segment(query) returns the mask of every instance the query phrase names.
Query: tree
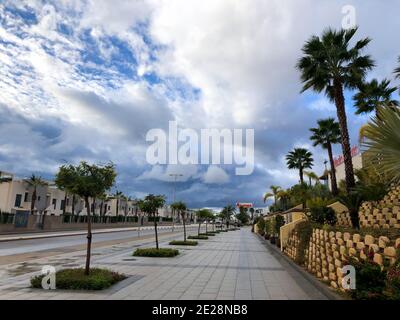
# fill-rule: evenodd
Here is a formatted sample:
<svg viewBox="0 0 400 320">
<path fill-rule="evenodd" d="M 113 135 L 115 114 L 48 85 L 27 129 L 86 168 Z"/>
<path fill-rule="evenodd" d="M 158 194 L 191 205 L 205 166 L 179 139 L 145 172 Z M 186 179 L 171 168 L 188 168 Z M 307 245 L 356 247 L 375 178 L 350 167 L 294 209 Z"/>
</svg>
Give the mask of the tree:
<svg viewBox="0 0 400 320">
<path fill-rule="evenodd" d="M 235 212 L 235 208 L 231 205 L 227 205 L 227 206 L 223 208 L 220 214 L 220 216 L 225 223 L 226 223 L 226 227 L 229 228 L 229 224 L 231 217 Z"/>
<path fill-rule="evenodd" d="M 396 106 L 399 104 L 398 101 L 392 99 L 391 96 L 397 89 L 396 87 L 389 87 L 390 81 L 386 79 L 379 83 L 377 79 L 373 79 L 371 82 L 362 84 L 359 89 L 358 93 L 354 95 L 353 100 L 354 100 L 354 104 L 357 109 L 355 113 L 360 114 L 369 113 L 375 111 L 376 115 L 378 115 L 378 108 L 382 105 L 389 105 Z"/>
<path fill-rule="evenodd" d="M 29 186 L 33 188 L 32 196 L 31 201 L 31 207 L 30 211 L 32 216 L 34 214 L 34 210 L 37 197 L 37 188 L 41 186 L 47 185 L 47 184 L 42 178 L 42 177 L 32 174 L 30 178 L 26 180 Z"/>
<path fill-rule="evenodd" d="M 87 250 L 86 259 L 85 274 L 89 276 L 90 268 L 91 246 L 92 239 L 91 220 L 91 210 L 89 202 L 89 198 L 94 198 L 100 196 L 112 187 L 115 181 L 116 175 L 114 164 L 110 163 L 106 165 L 97 165 L 93 164 L 91 165 L 84 161 L 83 161 L 78 165 L 64 165 L 59 168 L 59 171 L 56 175 L 56 181 L 63 181 L 66 183 L 65 187 L 73 193 L 83 198 L 85 202 L 87 210 L 88 233 L 87 234 Z"/>
<path fill-rule="evenodd" d="M 315 181 L 315 184 L 318 184 L 319 182 L 319 177 L 315 172 L 311 171 L 304 171 L 304 174 L 307 178 L 308 176 L 309 182 L 310 187 L 312 185 L 312 181 Z"/>
<path fill-rule="evenodd" d="M 265 193 L 264 196 L 264 204 L 268 198 L 273 196 L 274 198 L 274 203 L 276 206 L 277 199 L 277 195 L 281 189 L 281 187 L 280 186 L 272 185 L 271 184 L 270 188 L 272 192 L 273 193 Z"/>
<path fill-rule="evenodd" d="M 250 218 L 250 219 L 252 222 L 254 218 L 254 214 L 255 210 L 252 206 L 249 210 L 251 215 Z"/>
<path fill-rule="evenodd" d="M 364 154 L 366 160 L 365 162 L 375 166 L 376 170 L 382 175 L 392 178 L 396 182 L 400 182 L 400 136 L 399 132 L 400 124 L 400 111 L 393 109 L 388 106 L 382 106 L 379 111 L 379 116 L 374 116 L 369 123 L 364 132 L 366 139 L 363 143 L 363 147 L 366 149 Z"/>
<path fill-rule="evenodd" d="M 302 92 L 311 89 L 319 93 L 324 92 L 329 99 L 335 103 L 341 134 L 341 141 L 345 167 L 345 173 L 346 189 L 348 193 L 355 185 L 355 181 L 351 153 L 350 141 L 348 132 L 346 111 L 345 108 L 344 89 L 356 89 L 360 87 L 364 81 L 367 71 L 371 70 L 374 65 L 373 61 L 369 55 L 362 55 L 361 52 L 370 42 L 370 38 L 365 38 L 357 41 L 353 47 L 349 47 L 350 42 L 358 29 L 356 28 L 346 30 L 342 29 L 337 31 L 330 29 L 325 30 L 321 38 L 317 36 L 312 36 L 305 44 L 302 49 L 304 55 L 298 62 L 297 67 L 301 73 L 301 78 L 303 85 Z"/>
<path fill-rule="evenodd" d="M 249 217 L 247 213 L 245 211 L 243 207 L 241 207 L 239 208 L 239 212 L 236 216 L 237 219 L 243 224 L 247 224 L 249 221 Z M 251 209 L 255 210 L 252 208 L 251 208 Z"/>
<path fill-rule="evenodd" d="M 400 55 L 398 58 L 399 67 L 395 69 L 394 73 L 395 73 L 396 78 L 400 79 Z"/>
<path fill-rule="evenodd" d="M 303 173 L 305 168 L 311 169 L 313 165 L 313 162 L 312 153 L 306 149 L 302 148 L 296 148 L 292 151 L 290 151 L 286 157 L 288 169 L 298 169 L 299 171 L 300 183 L 303 184 L 304 182 Z"/>
<path fill-rule="evenodd" d="M 171 208 L 181 216 L 184 229 L 184 242 L 186 242 L 186 215 L 187 207 L 185 203 L 181 201 L 179 201 L 171 204 Z"/>
<path fill-rule="evenodd" d="M 335 144 L 340 143 L 341 138 L 340 134 L 340 130 L 339 123 L 335 122 L 333 118 L 324 119 L 318 120 L 318 127 L 309 129 L 312 133 L 312 135 L 310 138 L 313 142 L 314 146 L 320 145 L 322 148 L 327 150 L 331 169 L 330 171 L 331 181 L 331 187 L 333 195 L 338 195 L 338 190 L 336 177 L 336 173 L 333 156 L 332 145 Z"/>
<path fill-rule="evenodd" d="M 159 195 L 149 194 L 143 199 L 138 201 L 138 205 L 141 211 L 145 213 L 150 217 L 153 217 L 154 227 L 155 231 L 156 249 L 159 249 L 159 247 L 157 225 L 158 209 L 163 207 L 165 203 L 165 196 L 163 195 Z"/>
<path fill-rule="evenodd" d="M 208 232 L 207 227 L 207 223 L 208 219 L 210 219 L 213 215 L 211 211 L 212 210 L 206 209 L 201 209 L 196 212 L 196 213 L 198 220 L 199 224 L 198 229 L 198 235 L 200 235 L 201 224 L 204 220 L 206 223 L 206 233 Z"/>
<path fill-rule="evenodd" d="M 123 192 L 117 190 L 114 194 L 114 198 L 115 197 L 117 201 L 116 202 L 116 216 L 120 215 L 119 214 L 120 201 L 124 196 Z"/>
</svg>

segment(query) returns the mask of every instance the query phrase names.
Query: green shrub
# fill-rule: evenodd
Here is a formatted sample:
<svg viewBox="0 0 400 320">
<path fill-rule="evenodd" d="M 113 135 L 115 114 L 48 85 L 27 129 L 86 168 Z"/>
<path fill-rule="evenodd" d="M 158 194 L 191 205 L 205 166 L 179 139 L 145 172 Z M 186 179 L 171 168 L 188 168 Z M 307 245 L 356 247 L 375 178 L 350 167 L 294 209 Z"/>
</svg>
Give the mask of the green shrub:
<svg viewBox="0 0 400 320">
<path fill-rule="evenodd" d="M 308 221 L 304 221 L 299 223 L 295 226 L 295 227 L 294 231 L 296 232 L 299 242 L 298 244 L 296 257 L 295 260 L 299 265 L 304 265 L 305 261 L 305 250 L 308 248 L 311 236 L 312 236 L 313 229 L 312 224 Z"/>
<path fill-rule="evenodd" d="M 384 292 L 386 285 L 385 281 L 386 279 L 386 272 L 381 269 L 381 266 L 369 260 L 364 260 L 358 261 L 354 259 L 349 260 L 349 264 L 353 265 L 356 271 L 356 289 L 351 290 L 350 294 L 353 299 L 362 300 L 376 300 L 385 299 Z"/>
<path fill-rule="evenodd" d="M 309 216 L 311 221 L 315 223 L 323 225 L 324 224 L 328 224 L 332 226 L 336 225 L 337 219 L 336 214 L 334 210 L 332 208 L 328 207 L 314 207 L 310 208 L 310 214 Z"/>
<path fill-rule="evenodd" d="M 198 236 L 189 236 L 188 239 L 192 239 L 203 240 L 207 240 L 208 238 L 208 236 L 200 235 L 196 235 Z"/>
<path fill-rule="evenodd" d="M 56 272 L 56 289 L 83 290 L 101 290 L 107 288 L 120 281 L 126 279 L 125 275 L 105 269 L 95 268 L 90 269 L 90 275 L 84 275 L 85 269 L 83 268 L 75 268 L 73 269 L 64 269 Z M 41 283 L 44 275 L 39 275 L 31 278 L 31 286 L 34 288 L 43 288 Z"/>
<path fill-rule="evenodd" d="M 275 217 L 274 230 L 277 235 L 281 234 L 280 233 L 280 228 L 285 225 L 285 220 L 283 216 L 282 215 L 278 215 L 276 216 Z"/>
<path fill-rule="evenodd" d="M 199 243 L 196 241 L 181 241 L 175 240 L 168 243 L 171 245 L 182 245 L 195 246 Z"/>
<path fill-rule="evenodd" d="M 158 249 L 154 248 L 144 248 L 142 249 L 136 249 L 136 250 L 133 254 L 133 256 L 153 257 L 173 257 L 178 255 L 179 251 L 175 249 L 163 248 Z"/>
</svg>

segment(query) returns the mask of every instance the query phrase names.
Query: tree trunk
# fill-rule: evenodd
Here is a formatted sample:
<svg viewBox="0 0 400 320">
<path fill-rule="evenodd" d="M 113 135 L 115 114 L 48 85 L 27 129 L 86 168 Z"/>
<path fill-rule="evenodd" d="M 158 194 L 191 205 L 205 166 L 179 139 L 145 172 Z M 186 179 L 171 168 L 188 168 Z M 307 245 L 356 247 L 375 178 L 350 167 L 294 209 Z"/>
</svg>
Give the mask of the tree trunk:
<svg viewBox="0 0 400 320">
<path fill-rule="evenodd" d="M 184 231 L 184 242 L 186 242 L 186 223 L 185 219 L 186 221 L 184 214 L 182 214 L 182 218 Z"/>
<path fill-rule="evenodd" d="M 199 222 L 198 232 L 198 236 L 200 236 L 200 234 L 201 222 Z"/>
<path fill-rule="evenodd" d="M 75 211 L 75 194 L 73 194 L 72 201 L 72 205 L 71 212 L 72 210 L 72 215 L 74 215 Z"/>
<path fill-rule="evenodd" d="M 100 206 L 100 208 L 99 215 L 102 216 L 103 212 L 104 199 L 103 201 L 102 199 Z"/>
<path fill-rule="evenodd" d="M 330 176 L 331 174 L 331 185 L 332 193 L 334 196 L 338 195 L 337 181 L 336 178 L 336 171 L 334 163 L 333 155 L 332 150 L 332 146 L 329 140 L 327 146 L 329 158 L 331 169 Z"/>
<path fill-rule="evenodd" d="M 32 194 L 31 205 L 31 215 L 35 214 L 34 213 L 34 209 L 36 200 L 36 188 L 35 186 Z"/>
<path fill-rule="evenodd" d="M 303 170 L 301 167 L 299 170 L 300 183 L 303 184 L 304 182 L 303 174 Z"/>
<path fill-rule="evenodd" d="M 155 231 L 156 245 L 156 249 L 159 249 L 158 237 L 157 226 L 156 216 L 154 213 L 154 225 Z"/>
<path fill-rule="evenodd" d="M 119 210 L 119 199 L 117 199 L 116 208 L 116 216 L 118 216 Z"/>
<path fill-rule="evenodd" d="M 342 83 L 338 80 L 334 80 L 334 95 L 337 112 L 338 121 L 340 126 L 342 143 L 342 149 L 344 160 L 345 170 L 345 174 L 346 190 L 348 194 L 355 185 L 355 181 L 352 160 L 350 142 L 349 135 L 347 125 L 347 120 L 345 106 L 345 100 L 343 94 L 343 88 Z"/>
<path fill-rule="evenodd" d="M 65 215 L 66 211 L 67 196 L 67 192 L 65 191 L 64 201 L 63 212 L 62 214 Z"/>
<path fill-rule="evenodd" d="M 208 221 L 206 219 L 206 235 L 208 232 L 207 227 Z"/>
<path fill-rule="evenodd" d="M 89 199 L 86 195 L 85 200 L 85 201 L 87 208 L 87 221 L 88 225 L 87 242 L 87 251 L 86 258 L 85 275 L 89 275 L 90 271 L 90 265 L 91 251 L 92 235 L 91 224 L 91 220 Z"/>
</svg>

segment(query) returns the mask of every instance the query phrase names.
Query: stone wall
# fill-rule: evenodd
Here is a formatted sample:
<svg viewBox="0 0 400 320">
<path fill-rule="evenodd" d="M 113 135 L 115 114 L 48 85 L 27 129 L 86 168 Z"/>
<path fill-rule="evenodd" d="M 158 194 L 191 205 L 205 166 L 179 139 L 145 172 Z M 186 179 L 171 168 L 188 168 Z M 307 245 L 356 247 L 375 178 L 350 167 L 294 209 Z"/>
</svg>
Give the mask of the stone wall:
<svg viewBox="0 0 400 320">
<path fill-rule="evenodd" d="M 370 235 L 362 236 L 356 233 L 352 234 L 345 232 L 336 232 L 319 229 L 313 229 L 308 248 L 305 251 L 305 262 L 304 266 L 310 272 L 314 274 L 322 280 L 329 282 L 332 287 L 337 288 L 341 288 L 342 273 L 341 269 L 348 260 L 349 256 L 358 259 L 367 259 L 367 254 L 371 252 L 374 261 L 380 265 L 386 260 L 391 264 L 395 263 L 396 249 L 400 244 L 400 238 L 396 239 L 390 239 L 384 236 L 376 238 Z M 290 258 L 295 259 L 299 244 L 299 239 L 295 229 L 290 236 L 284 251 Z"/>
<path fill-rule="evenodd" d="M 364 202 L 361 207 L 359 212 L 360 222 L 360 226 L 366 228 L 366 227 L 381 228 L 400 228 L 400 186 L 392 188 L 390 192 L 385 196 L 383 200 L 376 202 Z"/>
</svg>

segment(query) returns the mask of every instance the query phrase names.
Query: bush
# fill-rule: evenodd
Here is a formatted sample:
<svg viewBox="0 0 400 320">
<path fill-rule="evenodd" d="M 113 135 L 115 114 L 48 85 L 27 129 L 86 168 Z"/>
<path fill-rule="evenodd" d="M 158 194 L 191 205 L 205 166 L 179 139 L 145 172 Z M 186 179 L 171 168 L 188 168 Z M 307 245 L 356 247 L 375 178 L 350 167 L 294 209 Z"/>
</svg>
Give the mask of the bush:
<svg viewBox="0 0 400 320">
<path fill-rule="evenodd" d="M 142 249 L 136 249 L 136 250 L 133 254 L 133 256 L 153 257 L 173 257 L 178 255 L 179 251 L 175 249 L 163 248 L 158 249 L 154 248 L 144 248 Z"/>
<path fill-rule="evenodd" d="M 385 288 L 386 272 L 381 269 L 381 266 L 369 260 L 358 261 L 354 259 L 352 259 L 348 262 L 355 267 L 356 273 L 356 289 L 351 290 L 350 294 L 353 299 L 362 300 L 367 300 L 384 299 L 384 295 L 383 293 Z"/>
<path fill-rule="evenodd" d="M 297 253 L 295 259 L 296 263 L 300 265 L 304 265 L 305 261 L 305 251 L 309 245 L 310 239 L 311 235 L 312 237 L 313 228 L 311 223 L 307 221 L 304 221 L 297 224 L 294 229 L 297 235 L 299 241 L 297 249 Z"/>
<path fill-rule="evenodd" d="M 56 289 L 83 290 L 101 290 L 107 288 L 120 281 L 126 279 L 125 275 L 105 269 L 95 268 L 90 269 L 90 275 L 84 275 L 85 269 L 83 268 L 76 268 L 74 269 L 64 269 L 56 272 Z M 31 286 L 34 288 L 43 288 L 41 283 L 44 275 L 39 275 L 31 278 Z"/>
<path fill-rule="evenodd" d="M 258 233 L 262 235 L 264 234 L 265 226 L 265 221 L 262 217 L 258 219 L 257 223 Z"/>
<path fill-rule="evenodd" d="M 318 224 L 328 224 L 332 226 L 336 225 L 337 219 L 336 214 L 334 210 L 332 208 L 328 207 L 314 207 L 310 208 L 310 220 Z"/>
<path fill-rule="evenodd" d="M 285 220 L 283 216 L 279 215 L 278 214 L 275 218 L 274 229 L 275 232 L 278 236 L 280 233 L 280 228 L 285 225 Z"/>
<path fill-rule="evenodd" d="M 188 239 L 192 239 L 203 240 L 207 240 L 208 238 L 208 236 L 200 235 L 196 236 L 189 236 Z"/>
<path fill-rule="evenodd" d="M 199 243 L 196 241 L 179 241 L 175 240 L 168 243 L 171 245 L 182 245 L 195 246 Z"/>
</svg>

